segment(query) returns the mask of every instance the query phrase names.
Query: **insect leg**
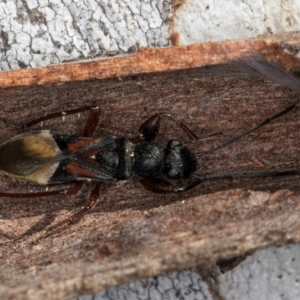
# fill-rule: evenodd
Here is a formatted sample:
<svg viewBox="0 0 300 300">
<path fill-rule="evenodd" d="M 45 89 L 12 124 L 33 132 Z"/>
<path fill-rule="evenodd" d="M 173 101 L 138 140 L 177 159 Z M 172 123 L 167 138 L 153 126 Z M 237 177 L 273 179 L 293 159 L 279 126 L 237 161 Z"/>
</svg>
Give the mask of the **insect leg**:
<svg viewBox="0 0 300 300">
<path fill-rule="evenodd" d="M 140 127 L 138 131 L 140 135 L 142 135 L 146 141 L 153 141 L 156 137 L 159 131 L 160 125 L 161 117 L 165 117 L 168 118 L 173 121 L 181 128 L 185 131 L 191 140 L 198 140 L 198 137 L 185 125 L 180 121 L 171 115 L 167 113 L 157 113 L 144 122 Z"/>
<path fill-rule="evenodd" d="M 32 198 L 49 196 L 56 195 L 61 195 L 72 196 L 76 195 L 80 192 L 82 185 L 82 183 L 80 182 L 75 182 L 77 183 L 72 186 L 64 189 L 58 190 L 50 191 L 31 193 L 12 193 L 0 192 L 0 197 L 11 198 Z"/>
<path fill-rule="evenodd" d="M 65 219 L 60 222 L 49 227 L 35 242 L 46 236 L 52 231 L 64 225 L 72 222 L 77 219 L 81 218 L 85 213 L 93 208 L 94 208 L 98 201 L 100 190 L 101 183 L 97 183 L 93 189 L 90 195 L 89 199 L 87 203 L 82 209 Z"/>
<path fill-rule="evenodd" d="M 185 186 L 178 187 L 169 182 L 165 180 L 159 179 L 160 180 L 148 179 L 145 178 L 140 180 L 141 184 L 148 190 L 154 193 L 165 194 L 171 193 L 176 194 L 178 194 L 192 189 L 204 181 L 201 177 L 191 183 Z"/>
<path fill-rule="evenodd" d="M 172 193 L 177 194 L 188 191 L 194 188 L 200 184 L 205 181 L 223 179 L 237 179 L 253 177 L 266 177 L 283 176 L 287 176 L 300 175 L 300 170 L 286 170 L 282 171 L 250 171 L 246 172 L 242 171 L 232 172 L 213 174 L 207 175 L 193 174 L 193 177 L 197 179 L 184 186 L 176 186 L 169 182 L 165 180 L 159 179 L 151 179 L 145 178 L 140 180 L 141 184 L 148 190 L 154 193 L 159 193 L 163 194 Z"/>
<path fill-rule="evenodd" d="M 268 177 L 283 176 L 287 176 L 300 175 L 300 170 L 286 170 L 282 171 L 237 171 L 221 173 L 205 175 L 195 174 L 191 175 L 194 177 L 200 179 L 204 181 L 210 180 L 225 179 L 237 179 L 253 177 Z"/>
<path fill-rule="evenodd" d="M 99 122 L 98 127 L 104 131 L 109 132 L 111 134 L 119 134 L 119 135 L 128 137 L 131 136 L 135 137 L 136 136 L 136 132 L 129 130 L 125 128 L 122 128 L 115 126 L 108 125 L 100 123 Z"/>
<path fill-rule="evenodd" d="M 100 109 L 96 106 L 86 106 L 80 108 L 62 111 L 49 114 L 48 114 L 44 116 L 22 124 L 11 121 L 4 119 L 0 118 L 0 120 L 1 120 L 6 123 L 17 127 L 23 129 L 34 125 L 44 121 L 64 116 L 78 113 L 88 111 L 100 111 Z"/>
<path fill-rule="evenodd" d="M 98 106 L 92 109 L 85 126 L 83 133 L 83 137 L 91 137 L 93 134 L 98 124 L 101 111 Z"/>
<path fill-rule="evenodd" d="M 174 117 L 169 114 L 165 113 L 158 113 L 146 120 L 140 127 L 138 131 L 138 136 L 136 136 L 136 132 L 123 128 L 121 128 L 100 123 L 98 127 L 105 131 L 112 133 L 116 133 L 127 136 L 134 136 L 130 140 L 135 143 L 140 142 L 145 140 L 148 141 L 154 141 L 159 131 L 161 117 L 163 116 L 168 118 L 174 121 L 180 127 L 185 131 L 192 140 L 203 139 L 222 134 L 221 132 L 212 133 L 212 134 L 203 135 L 198 138 L 189 128 L 180 121 Z"/>
</svg>

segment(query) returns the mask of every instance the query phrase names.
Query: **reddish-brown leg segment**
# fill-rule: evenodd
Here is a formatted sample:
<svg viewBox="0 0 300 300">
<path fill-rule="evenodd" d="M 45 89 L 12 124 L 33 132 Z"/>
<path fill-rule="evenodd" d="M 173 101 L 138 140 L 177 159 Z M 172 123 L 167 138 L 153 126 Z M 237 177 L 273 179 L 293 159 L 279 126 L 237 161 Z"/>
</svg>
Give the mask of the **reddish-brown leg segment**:
<svg viewBox="0 0 300 300">
<path fill-rule="evenodd" d="M 191 140 L 198 140 L 198 137 L 185 125 L 180 121 L 171 115 L 167 113 L 157 113 L 144 122 L 140 127 L 138 131 L 144 138 L 147 141 L 153 141 L 156 137 L 159 131 L 161 118 L 164 117 L 168 118 L 174 122 L 181 128 L 185 131 Z"/>
<path fill-rule="evenodd" d="M 100 190 L 101 183 L 97 183 L 94 187 L 90 195 L 89 199 L 87 203 L 82 209 L 68 217 L 60 222 L 49 227 L 35 242 L 36 242 L 47 235 L 52 231 L 55 230 L 64 225 L 72 222 L 76 220 L 76 219 L 80 219 L 85 213 L 95 207 L 97 203 L 99 198 Z"/>
<path fill-rule="evenodd" d="M 173 121 L 188 134 L 189 138 L 193 140 L 197 140 L 198 138 L 187 126 L 177 119 L 171 115 L 166 113 L 157 113 L 145 121 L 140 127 L 138 131 L 138 136 L 136 137 L 136 133 L 132 131 L 127 129 L 109 125 L 103 124 L 102 123 L 98 124 L 98 127 L 105 131 L 112 133 L 116 133 L 124 136 L 133 136 L 136 138 L 130 139 L 136 142 L 145 141 L 153 141 L 156 137 L 159 131 L 160 125 L 161 117 L 165 117 L 170 119 Z M 99 119 L 99 115 L 97 115 L 97 112 L 91 114 L 86 126 L 90 127 L 89 123 L 93 124 L 97 124 L 95 119 Z M 200 139 L 204 139 L 213 136 L 222 134 L 218 131 L 217 133 L 209 134 L 201 136 Z M 86 136 L 91 136 L 89 135 L 83 135 Z M 86 134 L 87 129 L 85 129 Z"/>
<path fill-rule="evenodd" d="M 44 116 L 30 121 L 22 124 L 4 119 L 0 118 L 0 120 L 1 120 L 6 123 L 22 129 L 29 127 L 48 120 L 69 115 L 83 112 L 88 111 L 100 111 L 100 109 L 96 106 L 86 106 L 80 108 L 62 111 L 49 114 L 48 114 Z"/>
<path fill-rule="evenodd" d="M 80 191 L 82 187 L 82 182 L 77 182 L 72 186 L 64 189 L 58 190 L 50 191 L 31 193 L 6 193 L 0 192 L 0 197 L 13 198 L 34 198 L 47 196 L 60 195 L 73 196 L 77 195 Z"/>
<path fill-rule="evenodd" d="M 179 120 L 171 115 L 167 113 L 157 113 L 144 122 L 140 127 L 138 131 L 140 135 L 142 135 L 146 141 L 153 141 L 156 137 L 159 131 L 161 119 L 163 117 L 165 117 L 171 120 L 185 132 L 191 140 L 197 140 L 206 139 L 206 138 L 222 134 L 222 132 L 218 132 L 210 134 L 203 135 L 199 137 L 190 129 L 183 123 Z"/>
<path fill-rule="evenodd" d="M 85 128 L 83 132 L 83 137 L 91 137 L 93 134 L 98 124 L 101 112 L 101 111 L 97 105 L 96 107 L 92 107 L 91 112 L 86 123 Z"/>
</svg>

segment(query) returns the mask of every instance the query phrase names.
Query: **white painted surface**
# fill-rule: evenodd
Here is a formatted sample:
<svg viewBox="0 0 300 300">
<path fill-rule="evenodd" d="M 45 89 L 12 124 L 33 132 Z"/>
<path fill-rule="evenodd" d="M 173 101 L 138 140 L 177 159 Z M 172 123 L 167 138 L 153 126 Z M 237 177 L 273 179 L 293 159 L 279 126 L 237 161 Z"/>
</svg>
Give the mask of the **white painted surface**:
<svg viewBox="0 0 300 300">
<path fill-rule="evenodd" d="M 217 1 L 207 0 L 186 0 L 184 4 L 177 11 L 174 18 L 174 30 L 180 34 L 180 43 L 185 45 L 210 41 L 217 41 L 248 38 L 252 38 L 265 33 L 274 33 L 300 30 L 300 0 L 294 0 L 221 0 Z"/>
<path fill-rule="evenodd" d="M 170 45 L 168 27 L 168 23 L 173 16 L 174 30 L 180 34 L 180 40 L 182 44 L 187 44 L 252 37 L 269 32 L 278 32 L 300 30 L 300 1 L 296 0 L 221 0 L 217 1 L 207 0 L 188 0 L 172 15 L 171 0 L 26 0 L 8 0 L 0 2 L 0 70 L 39 67 L 87 58 L 100 57 L 114 54 L 125 53 L 132 48 L 145 47 L 162 47 Z"/>
<path fill-rule="evenodd" d="M 0 70 L 6 70 L 24 68 L 42 67 L 52 64 L 98 56 L 126 52 L 132 47 L 161 47 L 169 45 L 167 21 L 171 15 L 170 0 L 58 0 L 7 0 L 0 2 Z"/>
<path fill-rule="evenodd" d="M 248 257 L 234 269 L 224 274 L 220 274 L 216 279 L 215 289 L 219 291 L 224 300 L 293 300 L 300 299 L 300 245 L 289 245 L 289 246 L 278 248 L 271 248 L 259 251 Z M 134 282 L 130 284 L 104 290 L 93 296 L 92 295 L 79 297 L 75 300 L 122 300 L 129 299 L 138 300 L 142 299 L 161 300 L 191 300 L 214 299 L 210 292 L 207 284 L 203 282 L 201 276 L 194 270 L 186 270 L 188 271 L 176 272 Z"/>
<path fill-rule="evenodd" d="M 187 300 L 213 300 L 208 288 L 207 284 L 203 282 L 199 274 L 189 270 L 190 271 L 175 272 L 134 282 L 130 284 L 108 289 L 102 291 L 94 297 L 90 295 L 77 298 L 77 300 L 123 300 L 127 299 L 134 300 L 153 300 L 157 299 L 166 300 L 178 299 Z"/>
<path fill-rule="evenodd" d="M 285 300 L 300 299 L 300 245 L 291 245 L 281 248 L 271 248 L 260 251 L 249 257 L 236 268 L 231 271 L 219 276 L 219 286 L 220 292 L 226 300 L 246 300 L 250 299 L 265 300 L 271 299 L 274 300 Z"/>
</svg>

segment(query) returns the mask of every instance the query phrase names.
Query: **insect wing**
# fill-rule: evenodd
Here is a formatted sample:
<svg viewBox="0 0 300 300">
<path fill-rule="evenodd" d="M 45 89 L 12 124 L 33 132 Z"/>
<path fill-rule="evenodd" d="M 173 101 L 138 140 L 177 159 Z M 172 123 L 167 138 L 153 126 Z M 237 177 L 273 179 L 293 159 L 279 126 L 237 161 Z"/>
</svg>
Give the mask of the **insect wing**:
<svg viewBox="0 0 300 300">
<path fill-rule="evenodd" d="M 61 158 L 61 152 L 49 130 L 43 130 L 39 131 L 35 131 L 19 135 L 7 141 L 0 145 L 0 172 L 14 179 L 26 182 L 32 182 L 40 184 L 47 184 L 49 179 L 55 171 Z"/>
</svg>

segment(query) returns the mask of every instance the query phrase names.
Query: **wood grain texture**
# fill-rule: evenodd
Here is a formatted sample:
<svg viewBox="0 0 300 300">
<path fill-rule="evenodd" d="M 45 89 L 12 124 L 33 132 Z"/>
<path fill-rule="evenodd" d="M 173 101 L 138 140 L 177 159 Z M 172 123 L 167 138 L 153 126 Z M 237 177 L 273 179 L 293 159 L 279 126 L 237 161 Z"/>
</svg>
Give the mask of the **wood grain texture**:
<svg viewBox="0 0 300 300">
<path fill-rule="evenodd" d="M 140 74 L 187 69 L 194 68 L 223 63 L 236 59 L 249 53 L 257 52 L 265 55 L 270 61 L 279 62 L 287 69 L 295 68 L 299 68 L 300 64 L 298 59 L 288 53 L 294 51 L 299 52 L 299 48 L 298 39 L 298 35 L 292 35 L 286 44 L 281 37 L 280 41 L 273 39 L 243 40 L 218 43 L 209 43 L 186 46 L 180 46 L 156 49 L 150 48 L 141 48 L 137 54 L 111 59 L 106 59 L 76 63 L 55 65 L 44 68 L 34 69 L 26 69 L 15 71 L 4 72 L 0 73 L 0 86 L 5 87 L 47 84 L 58 82 L 65 82 L 128 76 L 136 74 Z"/>
<path fill-rule="evenodd" d="M 257 179 L 221 180 L 205 183 L 190 192 L 175 196 L 161 196 L 149 193 L 136 180 L 104 184 L 99 203 L 95 209 L 78 222 L 41 241 L 36 245 L 30 244 L 48 225 L 64 218 L 84 204 L 90 190 L 88 185 L 78 197 L 51 197 L 39 199 L 0 199 L 1 238 L 0 255 L 2 264 L 0 274 L 0 299 L 66 299 L 78 295 L 97 291 L 105 287 L 121 284 L 140 278 L 237 256 L 272 245 L 300 242 L 300 189 L 298 176 Z M 1 74 L 0 85 L 7 87 L 0 90 L 1 117 L 16 121 L 26 120 L 65 108 L 69 109 L 91 104 L 99 105 L 102 110 L 101 122 L 134 130 L 147 118 L 157 112 L 168 112 L 180 119 L 198 135 L 221 131 L 224 135 L 191 143 L 186 136 L 169 121 L 163 123 L 158 141 L 164 144 L 171 138 L 180 139 L 194 151 L 204 151 L 224 142 L 293 104 L 299 102 L 300 96 L 296 93 L 262 78 L 254 77 L 252 71 L 245 65 L 224 65 L 198 67 L 228 60 L 223 51 L 212 50 L 211 44 L 156 50 L 144 50 L 136 56 L 82 64 L 58 66 L 40 70 L 27 70 Z M 300 111 L 298 107 L 288 114 L 238 142 L 200 159 L 200 172 L 204 174 L 228 171 L 300 169 L 299 154 Z M 86 119 L 86 113 L 46 122 L 33 128 L 47 128 L 58 132 L 81 133 Z M 268 41 L 251 41 L 252 45 L 264 45 L 265 52 L 291 69 L 297 69 L 300 63 L 297 59 Z M 44 190 L 34 186 L 21 186 L 2 177 L 0 183 L 3 190 L 17 191 Z M 0 129 L 1 141 L 21 132 L 3 123 Z M 190 49 L 203 51 L 196 58 L 202 61 L 196 63 Z M 160 55 L 164 50 L 169 53 L 168 59 Z M 9 76 L 4 84 L 4 74 Z M 102 132 L 96 131 L 96 136 L 100 136 Z M 21 236 L 19 240 L 12 239 Z"/>
</svg>

